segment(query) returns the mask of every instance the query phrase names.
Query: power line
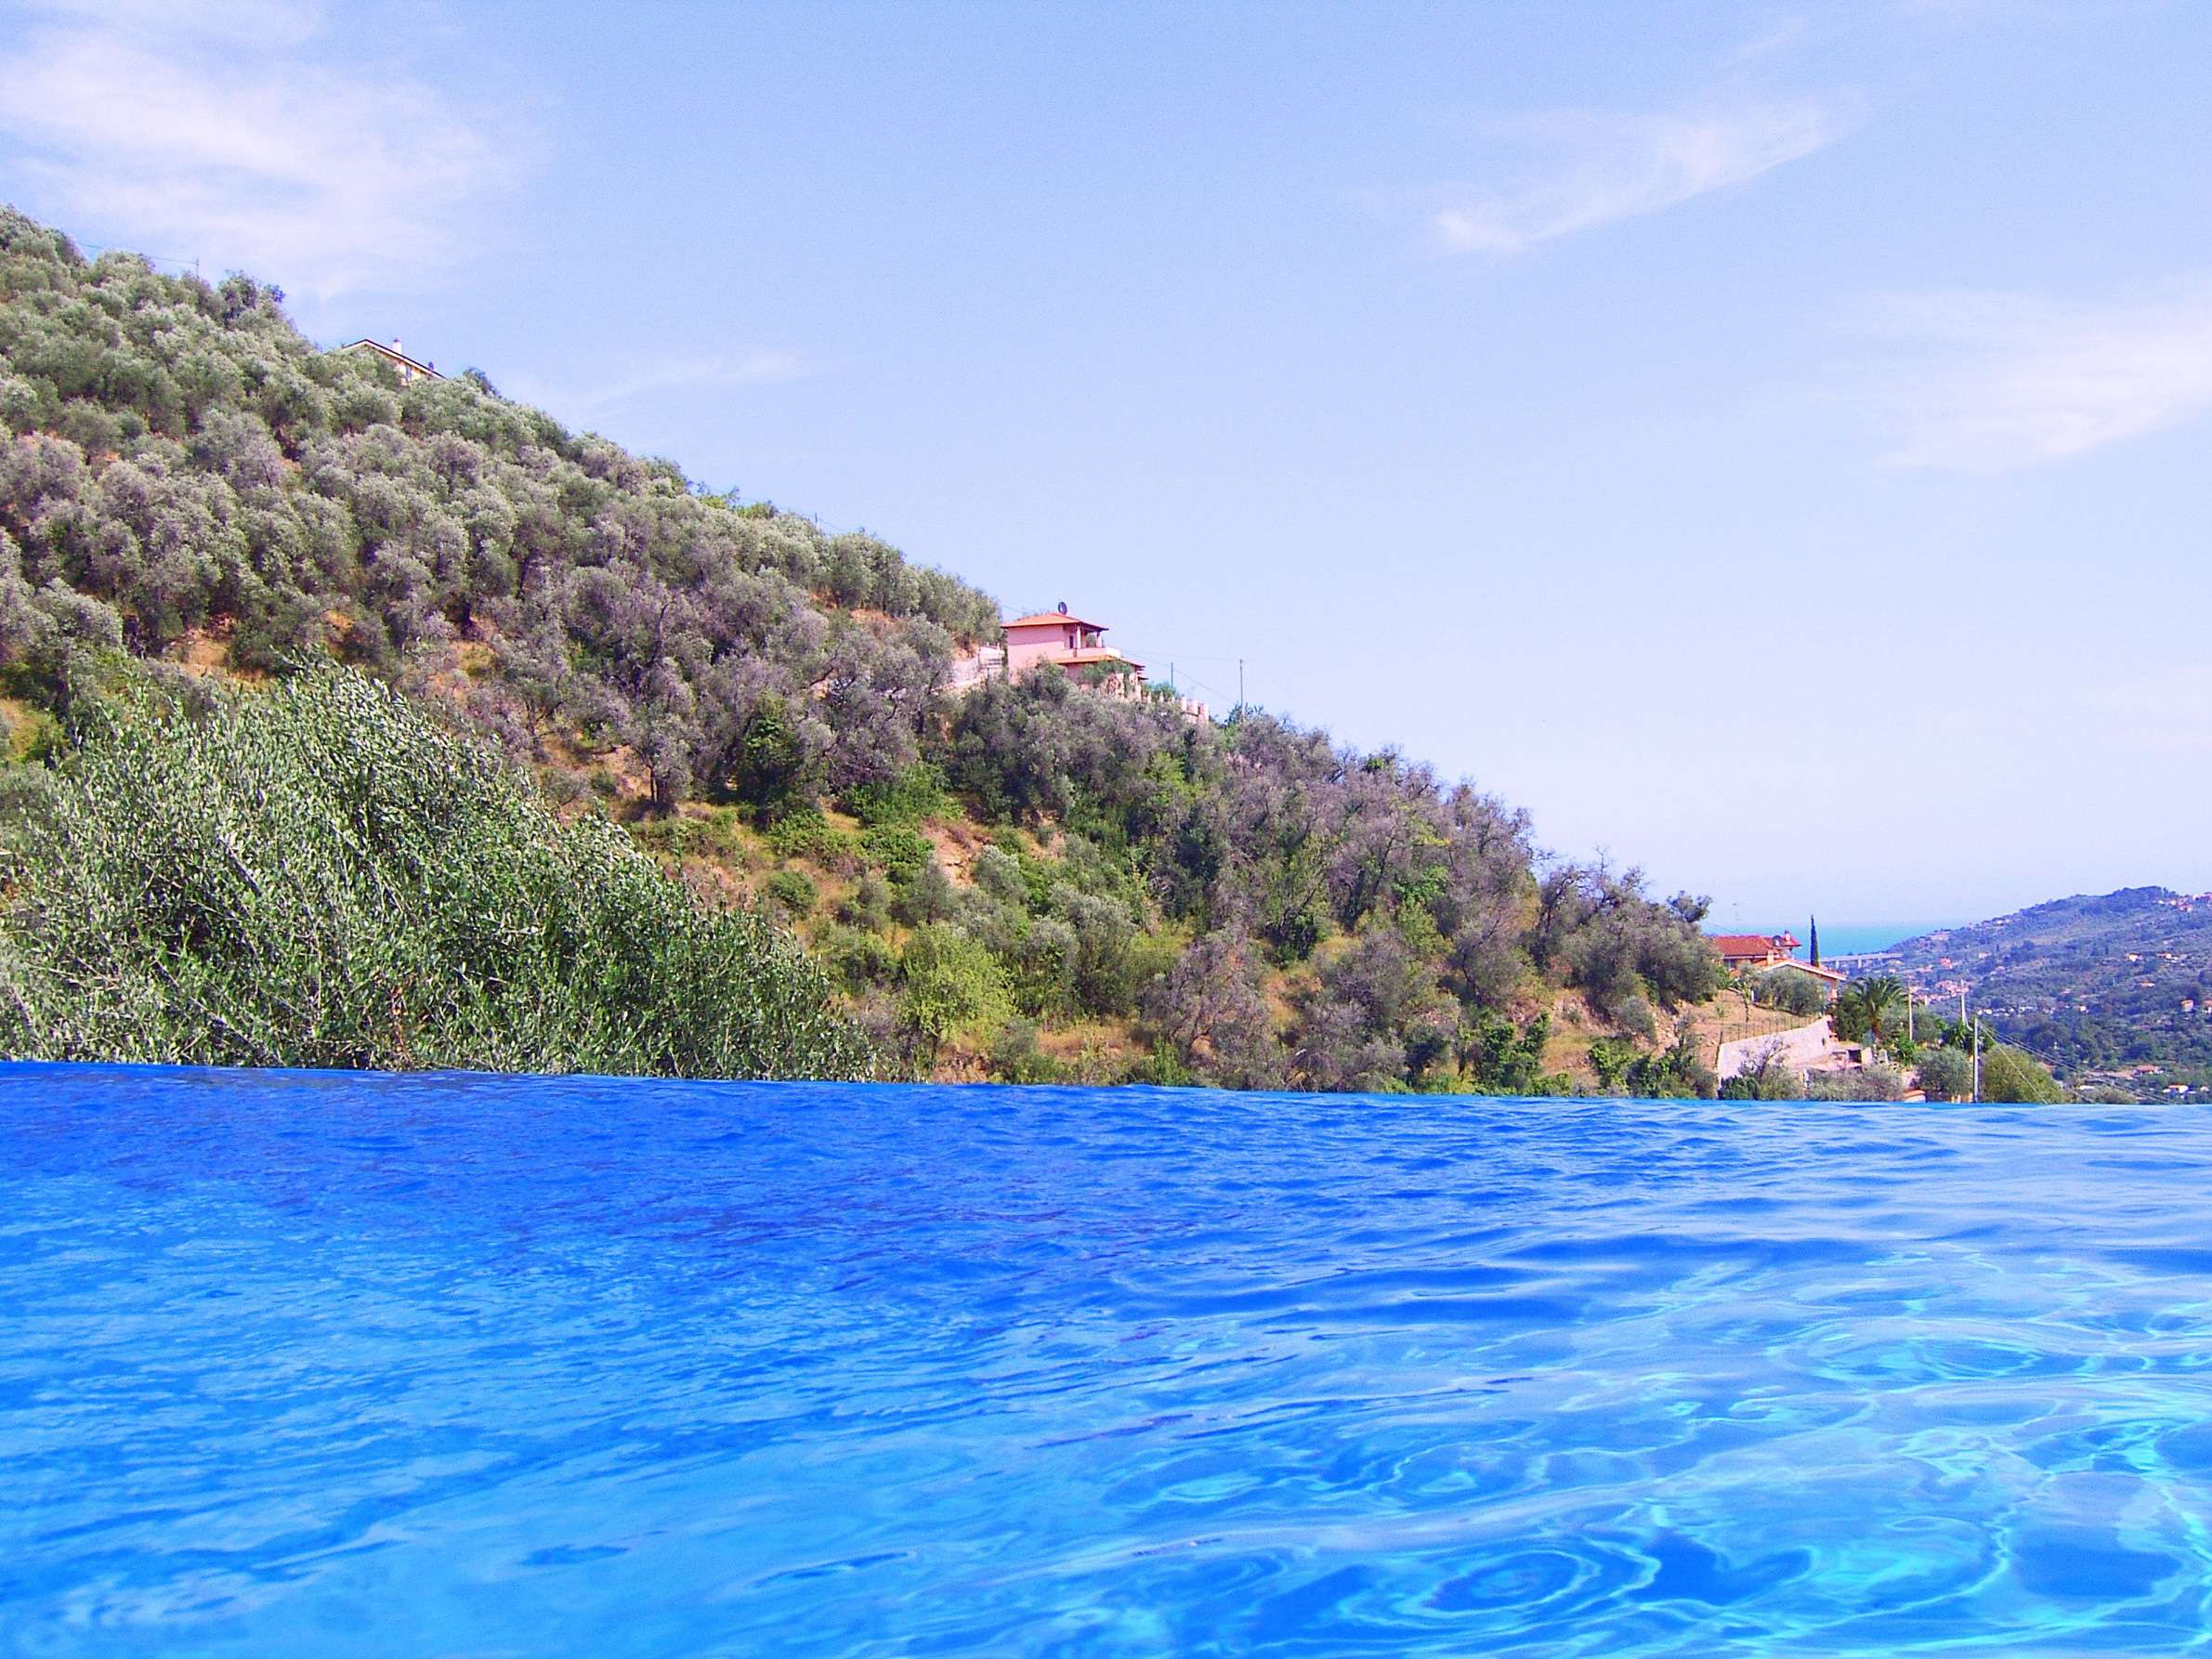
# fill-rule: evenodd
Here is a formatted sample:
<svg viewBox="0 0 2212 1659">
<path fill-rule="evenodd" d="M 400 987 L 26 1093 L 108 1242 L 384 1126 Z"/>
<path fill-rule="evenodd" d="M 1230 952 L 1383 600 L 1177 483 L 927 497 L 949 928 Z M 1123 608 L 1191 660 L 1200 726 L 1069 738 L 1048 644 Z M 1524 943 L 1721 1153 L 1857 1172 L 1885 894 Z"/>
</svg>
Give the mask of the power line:
<svg viewBox="0 0 2212 1659">
<path fill-rule="evenodd" d="M 140 249 L 123 247 L 117 244 L 98 244 L 82 242 L 78 246 L 96 255 L 102 255 L 107 252 L 117 251 L 131 254 L 152 264 L 167 264 L 181 268 L 190 267 L 195 276 L 200 274 L 201 261 L 197 257 L 187 259 L 152 254 Z"/>
</svg>

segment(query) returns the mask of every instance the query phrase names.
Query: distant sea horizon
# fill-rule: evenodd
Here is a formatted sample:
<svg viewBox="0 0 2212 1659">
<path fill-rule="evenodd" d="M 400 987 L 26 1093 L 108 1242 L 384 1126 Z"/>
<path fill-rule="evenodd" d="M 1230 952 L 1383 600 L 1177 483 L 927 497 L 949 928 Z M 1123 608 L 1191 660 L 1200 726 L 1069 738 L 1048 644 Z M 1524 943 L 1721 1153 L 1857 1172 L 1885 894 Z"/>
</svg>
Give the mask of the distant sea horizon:
<svg viewBox="0 0 2212 1659">
<path fill-rule="evenodd" d="M 1904 941 L 1941 929 L 1970 925 L 1955 919 L 1860 923 L 1820 921 L 1820 942 L 1823 957 L 1868 954 L 1887 949 Z M 1724 931 L 1769 934 L 1789 932 L 1804 944 L 1810 944 L 1806 921 L 1773 927 L 1729 928 Z M 1797 954 L 1808 954 L 1802 947 Z"/>
</svg>

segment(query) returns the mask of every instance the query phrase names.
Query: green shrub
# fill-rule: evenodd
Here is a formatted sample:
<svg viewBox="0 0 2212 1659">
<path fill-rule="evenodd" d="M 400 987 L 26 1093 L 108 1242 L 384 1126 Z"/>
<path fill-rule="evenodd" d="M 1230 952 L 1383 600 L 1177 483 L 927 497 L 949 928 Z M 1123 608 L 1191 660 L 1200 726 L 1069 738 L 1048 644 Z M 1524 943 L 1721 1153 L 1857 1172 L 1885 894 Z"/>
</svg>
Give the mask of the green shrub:
<svg viewBox="0 0 2212 1659">
<path fill-rule="evenodd" d="M 1550 1028 L 1549 1015 L 1538 1013 L 1522 1028 L 1501 1014 L 1478 1010 L 1458 1039 L 1464 1088 L 1468 1092 L 1525 1096 L 1561 1096 L 1570 1092 L 1571 1081 L 1564 1073 L 1546 1073 L 1541 1065 Z"/>
<path fill-rule="evenodd" d="M 991 1049 L 990 1065 L 993 1075 L 1005 1082 L 1020 1084 L 1048 1084 L 1064 1080 L 1067 1069 L 1039 1049 L 1037 1025 L 1029 1020 L 1017 1017 L 1007 1021 Z"/>
<path fill-rule="evenodd" d="M 769 875 L 764 882 L 763 893 L 771 902 L 792 918 L 800 918 L 811 914 L 818 900 L 818 890 L 814 882 L 802 873 L 794 870 L 779 870 Z"/>
<path fill-rule="evenodd" d="M 1030 896 L 1019 859 L 1000 846 L 988 844 L 980 850 L 971 866 L 970 876 L 975 890 L 998 903 L 1018 908 L 1028 908 Z"/>
<path fill-rule="evenodd" d="M 942 772 L 929 762 L 916 762 L 888 778 L 861 785 L 846 792 L 842 803 L 867 827 L 903 825 L 910 827 L 951 810 Z"/>
<path fill-rule="evenodd" d="M 1614 1012 L 1614 1024 L 1621 1034 L 1649 1041 L 1656 1039 L 1658 1030 L 1656 1013 L 1650 1002 L 1640 994 L 1631 994 L 1619 1003 Z"/>
<path fill-rule="evenodd" d="M 1985 1045 L 1983 1052 L 1981 1099 L 1986 1103 L 2054 1104 L 2065 1100 L 2066 1092 L 2048 1071 L 2023 1052 L 2010 1045 Z"/>
<path fill-rule="evenodd" d="M 828 974 L 847 993 L 856 995 L 870 986 L 888 984 L 897 976 L 900 960 L 888 942 L 877 934 L 847 926 L 833 926 L 822 936 L 818 945 L 818 956 Z"/>
<path fill-rule="evenodd" d="M 1750 1065 L 1721 1082 L 1719 1089 L 1719 1098 L 1774 1101 L 1804 1099 L 1807 1090 L 1803 1075 L 1786 1059 L 1779 1041 L 1765 1046 Z"/>
<path fill-rule="evenodd" d="M 805 858 L 826 869 L 844 873 L 858 866 L 861 849 L 852 835 L 833 825 L 817 811 L 792 813 L 778 819 L 765 833 L 769 851 L 780 858 Z"/>
<path fill-rule="evenodd" d="M 1589 1059 L 1601 1089 L 1609 1092 L 1622 1085 L 1628 1067 L 1637 1059 L 1639 1052 L 1633 1043 L 1619 1038 L 1601 1037 L 1592 1040 L 1589 1048 Z"/>
<path fill-rule="evenodd" d="M 1804 1098 L 1814 1101 L 1882 1102 L 1900 1100 L 1904 1092 L 1904 1076 L 1891 1067 L 1878 1065 L 1826 1072 L 1810 1072 L 1804 1079 Z"/>
<path fill-rule="evenodd" d="M 954 920 L 961 908 L 960 895 L 941 867 L 932 858 L 914 869 L 897 886 L 889 908 L 892 919 L 911 927 Z"/>
<path fill-rule="evenodd" d="M 892 896 L 887 883 L 876 872 L 869 871 L 860 875 L 852 892 L 838 905 L 837 919 L 845 926 L 880 934 L 886 930 L 890 922 L 889 909 Z"/>
<path fill-rule="evenodd" d="M 1754 995 L 1759 1004 L 1808 1018 L 1818 1015 L 1826 1005 L 1826 995 L 1821 985 L 1808 974 L 1785 967 L 1776 967 L 1759 974 L 1754 981 Z"/>
<path fill-rule="evenodd" d="M 895 883 L 910 881 L 925 866 L 934 862 L 934 849 L 926 838 L 911 828 L 894 824 L 881 824 L 863 831 L 859 845 L 869 863 L 883 871 Z"/>
<path fill-rule="evenodd" d="M 1934 1101 L 1954 1101 L 1967 1098 L 1971 1089 L 1971 1059 L 1966 1052 L 1948 1047 L 1925 1048 L 1919 1055 L 1917 1076 L 1918 1083 L 1928 1099 Z"/>
<path fill-rule="evenodd" d="M 1172 1045 L 1164 1039 L 1156 1043 L 1149 1056 L 1132 1065 L 1120 1078 L 1124 1084 L 1161 1087 L 1192 1087 L 1199 1081 L 1195 1073 L 1181 1060 Z"/>
<path fill-rule="evenodd" d="M 702 815 L 678 815 L 641 820 L 629 827 L 633 839 L 646 850 L 676 857 L 708 856 L 727 857 L 737 853 L 741 845 L 738 836 L 737 815 L 729 808 L 715 808 Z"/>
<path fill-rule="evenodd" d="M 1719 1092 L 1719 1079 L 1711 1067 L 1705 1063 L 1687 1025 L 1678 1025 L 1676 1040 L 1669 1048 L 1636 1058 L 1626 1068 L 1623 1080 L 1631 1095 L 1646 1098 L 1714 1098 Z"/>
<path fill-rule="evenodd" d="M 42 710 L 32 710 L 10 724 L 5 715 L 0 715 L 0 760 L 18 764 L 41 762 L 50 759 L 60 748 L 60 725 L 51 713 Z"/>
<path fill-rule="evenodd" d="M 943 1042 L 957 1035 L 981 1028 L 996 1030 L 1013 1012 L 999 962 L 985 947 L 954 926 L 932 922 L 915 930 L 900 960 L 899 1021 L 927 1054 L 933 1056 Z"/>
<path fill-rule="evenodd" d="M 790 938 L 752 915 L 709 910 L 605 820 L 558 821 L 523 778 L 390 688 L 347 671 L 327 671 L 257 692 L 226 692 L 195 712 L 150 686 L 87 716 L 75 748 L 58 767 L 18 773 L 7 813 L 3 885 L 14 890 L 0 928 L 0 1051 L 23 1058 L 222 1065 L 622 1073 L 708 1077 L 866 1077 L 873 1066 L 868 1044 L 831 1004 L 824 977 Z"/>
</svg>

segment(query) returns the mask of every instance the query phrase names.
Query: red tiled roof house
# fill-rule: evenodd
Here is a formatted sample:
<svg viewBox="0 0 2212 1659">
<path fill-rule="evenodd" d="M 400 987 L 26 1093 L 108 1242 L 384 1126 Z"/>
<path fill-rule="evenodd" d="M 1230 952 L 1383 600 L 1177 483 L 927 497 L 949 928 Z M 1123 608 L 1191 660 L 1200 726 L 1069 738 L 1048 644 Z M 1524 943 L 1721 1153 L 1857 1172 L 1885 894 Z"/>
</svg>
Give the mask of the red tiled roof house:
<svg viewBox="0 0 2212 1659">
<path fill-rule="evenodd" d="M 1003 624 L 1008 675 L 1017 678 L 1041 664 L 1048 661 L 1071 672 L 1101 664 L 1131 676 L 1141 686 L 1145 667 L 1103 644 L 1104 626 L 1067 614 L 1064 607 L 1056 612 L 1038 613 L 1019 618 Z"/>
<path fill-rule="evenodd" d="M 1757 973 L 1783 967 L 1806 975 L 1819 982 L 1831 999 L 1844 983 L 1844 975 L 1831 969 L 1796 959 L 1792 954 L 1800 942 L 1787 932 L 1774 935 L 1747 934 L 1709 934 L 1708 941 L 1721 956 L 1728 973 Z"/>
<path fill-rule="evenodd" d="M 1775 935 L 1744 934 L 1711 934 L 1709 941 L 1721 957 L 1724 967 L 1732 973 L 1747 969 L 1757 970 L 1774 966 L 1794 960 L 1792 954 L 1800 943 L 1794 935 L 1786 933 Z"/>
</svg>

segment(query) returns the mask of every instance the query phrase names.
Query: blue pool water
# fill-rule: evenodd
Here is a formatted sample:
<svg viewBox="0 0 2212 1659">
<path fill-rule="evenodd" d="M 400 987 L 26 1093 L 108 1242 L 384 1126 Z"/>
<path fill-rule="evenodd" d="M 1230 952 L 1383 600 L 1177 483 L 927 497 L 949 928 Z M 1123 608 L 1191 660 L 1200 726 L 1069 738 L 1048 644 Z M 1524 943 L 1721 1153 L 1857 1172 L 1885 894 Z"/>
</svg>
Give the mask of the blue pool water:
<svg viewBox="0 0 2212 1659">
<path fill-rule="evenodd" d="M 0 1066 L 0 1652 L 200 1654 L 2082 1653 L 2205 1646 L 2212 1559 L 2212 1129 L 2195 1108 L 1951 1108 L 1237 1097 L 1198 1092 L 704 1085 Z"/>
</svg>

